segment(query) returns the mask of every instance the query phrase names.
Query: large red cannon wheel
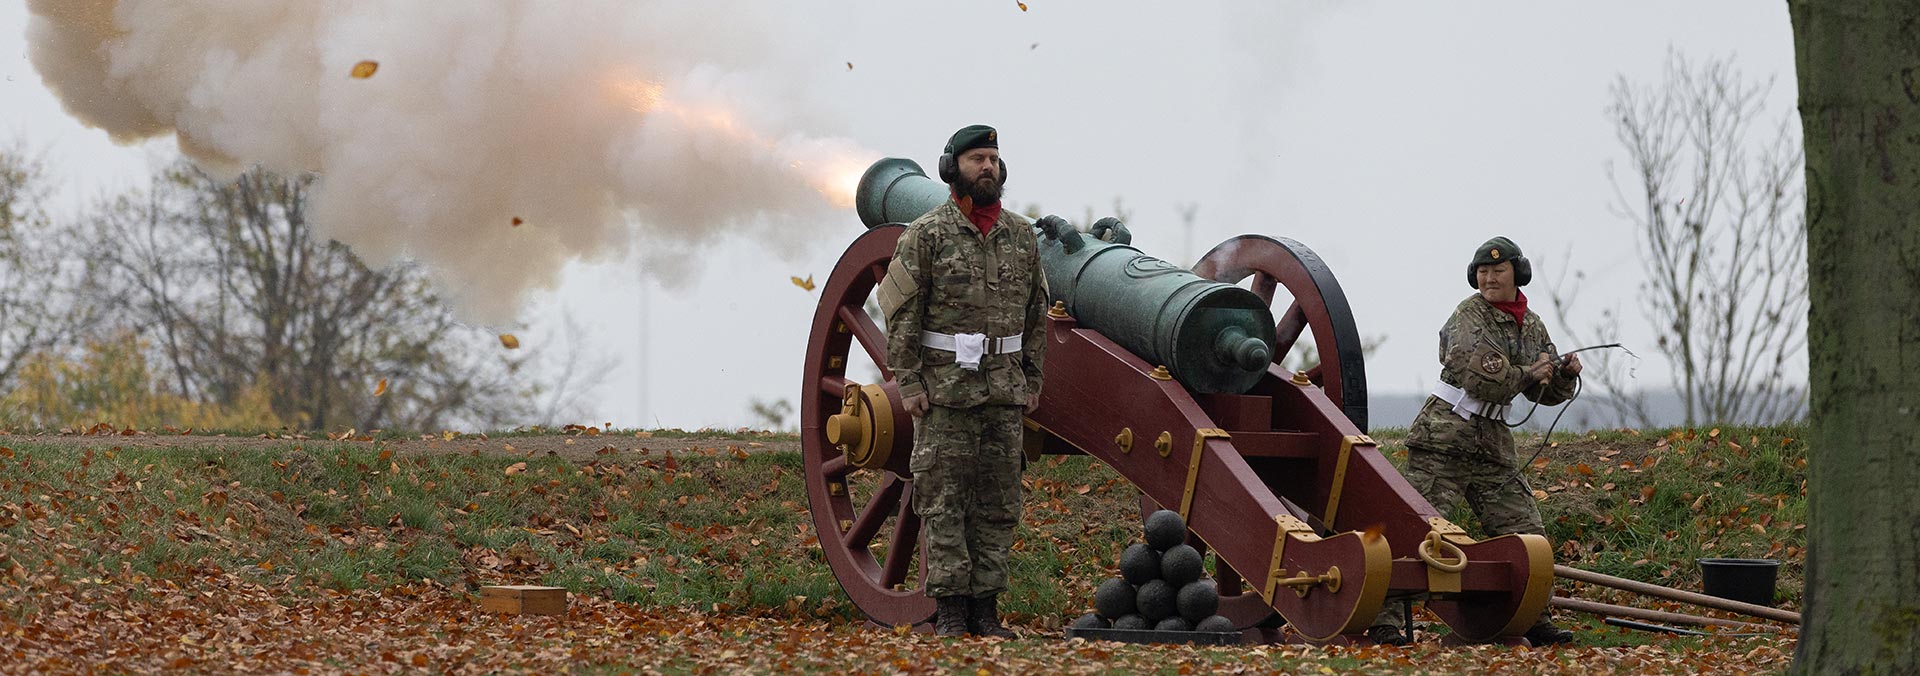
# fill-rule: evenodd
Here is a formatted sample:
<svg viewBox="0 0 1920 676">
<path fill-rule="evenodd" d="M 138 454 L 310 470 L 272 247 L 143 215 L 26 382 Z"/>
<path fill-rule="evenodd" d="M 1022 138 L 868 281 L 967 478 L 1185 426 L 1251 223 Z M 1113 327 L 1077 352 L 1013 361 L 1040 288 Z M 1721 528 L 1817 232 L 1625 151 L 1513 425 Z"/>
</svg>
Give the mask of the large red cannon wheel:
<svg viewBox="0 0 1920 676">
<path fill-rule="evenodd" d="M 870 293 L 884 276 L 903 226 L 887 225 L 867 230 L 848 248 L 825 283 L 809 337 L 800 410 L 804 469 L 811 511 L 821 547 L 833 573 L 849 597 L 873 622 L 888 626 L 920 624 L 933 616 L 935 605 L 920 589 L 921 522 L 911 509 L 913 486 L 907 467 L 913 429 L 887 366 L 885 332 L 864 310 Z M 858 383 L 848 372 L 856 345 L 877 368 L 882 383 Z"/>
<path fill-rule="evenodd" d="M 1223 242 L 1201 258 L 1192 271 L 1205 278 L 1236 284 L 1251 277 L 1251 290 L 1275 307 L 1276 339 L 1272 352 L 1276 365 L 1285 358 L 1302 335 L 1309 331 L 1318 363 L 1306 373 L 1362 432 L 1367 429 L 1367 394 L 1363 347 L 1343 290 L 1324 261 L 1310 249 L 1296 240 L 1258 235 L 1242 235 Z"/>
</svg>

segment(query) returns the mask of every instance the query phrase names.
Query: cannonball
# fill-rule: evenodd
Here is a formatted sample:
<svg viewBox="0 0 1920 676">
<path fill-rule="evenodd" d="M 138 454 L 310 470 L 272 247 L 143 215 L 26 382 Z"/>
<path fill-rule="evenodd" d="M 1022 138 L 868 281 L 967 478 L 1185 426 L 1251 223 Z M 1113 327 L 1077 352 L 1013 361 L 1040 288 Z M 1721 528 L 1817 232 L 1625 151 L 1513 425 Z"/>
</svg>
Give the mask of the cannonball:
<svg viewBox="0 0 1920 676">
<path fill-rule="evenodd" d="M 1186 530 L 1184 520 L 1178 513 L 1164 509 L 1153 512 L 1145 519 L 1145 538 L 1148 544 L 1158 551 L 1164 552 L 1171 548 L 1184 542 Z"/>
<path fill-rule="evenodd" d="M 1194 625 L 1186 619 L 1179 616 L 1172 616 L 1159 621 L 1154 627 L 1155 630 L 1162 631 L 1172 631 L 1185 632 L 1192 631 Z"/>
<path fill-rule="evenodd" d="M 1184 585 L 1178 590 L 1176 603 L 1179 615 L 1191 622 L 1197 623 L 1217 613 L 1219 597 L 1216 583 L 1209 579 L 1201 579 Z"/>
<path fill-rule="evenodd" d="M 1119 560 L 1120 570 L 1126 581 L 1135 585 L 1143 584 L 1160 576 L 1162 567 L 1162 554 L 1145 544 L 1133 544 L 1126 548 Z"/>
<path fill-rule="evenodd" d="M 1177 589 L 1165 581 L 1156 579 L 1140 586 L 1136 595 L 1136 602 L 1139 613 L 1153 623 L 1177 614 L 1176 595 Z"/>
<path fill-rule="evenodd" d="M 1213 615 L 1202 620 L 1195 625 L 1195 631 L 1204 632 L 1231 632 L 1237 630 L 1233 622 L 1227 618 L 1219 615 Z"/>
<path fill-rule="evenodd" d="M 1112 628 L 1119 629 L 1145 630 L 1153 627 L 1154 623 L 1137 614 L 1130 614 L 1119 618 L 1113 622 Z"/>
<path fill-rule="evenodd" d="M 1099 616 L 1110 620 L 1136 613 L 1136 588 L 1119 577 L 1104 581 L 1096 590 L 1095 599 L 1095 609 Z"/>
<path fill-rule="evenodd" d="M 1088 613 L 1074 620 L 1069 626 L 1076 629 L 1100 629 L 1107 628 L 1111 625 L 1107 620 L 1094 613 Z"/>
<path fill-rule="evenodd" d="M 1204 572 L 1202 555 L 1193 547 L 1185 544 L 1179 544 L 1165 551 L 1161 558 L 1160 577 L 1177 588 L 1200 579 Z"/>
</svg>

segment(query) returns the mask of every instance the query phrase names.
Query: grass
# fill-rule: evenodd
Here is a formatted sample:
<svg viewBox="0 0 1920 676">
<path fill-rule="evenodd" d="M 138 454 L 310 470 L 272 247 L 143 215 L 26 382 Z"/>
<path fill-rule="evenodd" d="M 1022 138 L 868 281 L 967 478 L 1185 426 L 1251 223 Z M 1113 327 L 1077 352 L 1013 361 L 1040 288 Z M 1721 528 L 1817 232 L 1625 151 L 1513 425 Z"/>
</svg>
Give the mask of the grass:
<svg viewBox="0 0 1920 676">
<path fill-rule="evenodd" d="M 377 445 L 318 449 L 290 443 L 253 449 L 131 449 L 93 453 L 25 443 L 0 460 L 0 578 L 117 581 L 134 590 L 161 588 L 219 570 L 296 595 L 373 588 L 426 579 L 458 590 L 498 583 L 544 583 L 639 605 L 858 620 L 816 547 L 797 453 L 680 455 L 617 453 L 588 461 L 465 454 L 395 455 Z M 1779 595 L 1786 606 L 1798 605 L 1803 549 L 1805 446 L 1796 427 L 1561 435 L 1527 477 L 1546 497 L 1541 506 L 1562 563 L 1656 583 L 1697 588 L 1696 558 L 1711 556 L 1785 558 Z M 1025 474 L 1026 506 L 1003 606 L 1012 621 L 1052 628 L 1089 608 L 1093 587 L 1114 573 L 1119 552 L 1138 537 L 1138 493 L 1111 469 L 1083 457 L 1053 457 L 1034 463 Z M 1405 457 L 1392 430 L 1377 434 L 1390 457 Z M 1475 528 L 1463 510 L 1457 522 Z M 14 606 L 16 618 L 35 610 Z"/>
</svg>

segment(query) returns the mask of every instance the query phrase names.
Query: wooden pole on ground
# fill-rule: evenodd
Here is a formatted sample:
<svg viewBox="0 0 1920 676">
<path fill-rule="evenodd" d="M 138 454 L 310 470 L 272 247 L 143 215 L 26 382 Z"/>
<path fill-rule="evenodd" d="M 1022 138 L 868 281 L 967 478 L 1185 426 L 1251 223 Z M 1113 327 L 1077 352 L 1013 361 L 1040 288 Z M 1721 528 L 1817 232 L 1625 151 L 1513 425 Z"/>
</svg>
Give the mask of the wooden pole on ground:
<svg viewBox="0 0 1920 676">
<path fill-rule="evenodd" d="M 1554 570 L 1557 577 L 1725 611 L 1797 625 L 1802 621 L 1799 613 L 1726 599 L 1602 574 L 1561 565 L 1555 565 Z"/>
<path fill-rule="evenodd" d="M 1703 626 L 1711 625 L 1733 628 L 1743 631 L 1760 631 L 1776 633 L 1782 629 L 1775 626 L 1660 611 L 1555 596 L 1550 599 L 1550 606 L 1599 615 L 1625 617 L 1654 621 Z"/>
</svg>

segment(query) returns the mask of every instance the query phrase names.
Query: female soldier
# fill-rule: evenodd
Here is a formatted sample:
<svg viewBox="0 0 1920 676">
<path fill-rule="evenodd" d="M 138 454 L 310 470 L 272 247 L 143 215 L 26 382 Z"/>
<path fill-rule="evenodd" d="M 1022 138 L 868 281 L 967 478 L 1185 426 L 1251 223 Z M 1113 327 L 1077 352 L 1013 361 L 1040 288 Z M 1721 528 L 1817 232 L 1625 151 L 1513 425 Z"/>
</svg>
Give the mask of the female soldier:
<svg viewBox="0 0 1920 676">
<path fill-rule="evenodd" d="M 1413 422 L 1406 441 L 1409 452 L 1406 479 L 1443 515 L 1464 498 L 1489 537 L 1518 533 L 1545 534 L 1542 518 L 1525 482 L 1519 478 L 1513 438 L 1505 419 L 1516 394 L 1549 407 L 1572 397 L 1582 365 L 1574 354 L 1560 361 L 1543 321 L 1527 308 L 1527 299 L 1519 289 L 1531 280 L 1531 266 L 1517 245 L 1505 237 L 1496 237 L 1479 246 L 1467 270 L 1467 281 L 1479 292 L 1460 302 L 1442 330 L 1439 355 L 1443 368 L 1438 386 Z M 1396 645 L 1405 643 L 1400 607 L 1390 603 L 1367 634 L 1375 642 Z M 1545 612 L 1524 636 L 1535 646 L 1571 642 L 1574 634 L 1551 624 Z"/>
</svg>

